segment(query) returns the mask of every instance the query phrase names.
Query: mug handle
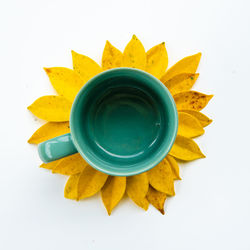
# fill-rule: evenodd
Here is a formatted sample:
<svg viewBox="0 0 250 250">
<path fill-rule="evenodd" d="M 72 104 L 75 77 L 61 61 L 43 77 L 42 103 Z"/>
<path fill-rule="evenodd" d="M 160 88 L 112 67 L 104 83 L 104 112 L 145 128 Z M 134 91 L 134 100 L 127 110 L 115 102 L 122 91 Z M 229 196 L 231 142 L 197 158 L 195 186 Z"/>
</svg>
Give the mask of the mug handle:
<svg viewBox="0 0 250 250">
<path fill-rule="evenodd" d="M 77 149 L 75 147 L 73 143 L 71 134 L 69 133 L 51 139 L 41 143 L 38 145 L 38 149 L 39 155 L 42 161 L 46 163 L 57 160 L 66 156 L 73 155 L 71 154 L 77 153 Z"/>
</svg>

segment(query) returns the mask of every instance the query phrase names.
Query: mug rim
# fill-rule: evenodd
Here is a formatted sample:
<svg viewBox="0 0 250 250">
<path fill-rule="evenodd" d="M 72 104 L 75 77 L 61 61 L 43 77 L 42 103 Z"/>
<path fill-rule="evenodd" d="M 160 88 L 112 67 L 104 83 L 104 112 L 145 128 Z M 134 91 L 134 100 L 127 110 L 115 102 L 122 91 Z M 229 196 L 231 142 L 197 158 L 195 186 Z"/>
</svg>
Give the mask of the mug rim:
<svg viewBox="0 0 250 250">
<path fill-rule="evenodd" d="M 80 90 L 76 96 L 72 105 L 70 115 L 70 121 L 69 119 L 70 124 L 72 139 L 73 143 L 80 154 L 89 165 L 97 170 L 112 176 L 130 176 L 139 174 L 147 171 L 151 169 L 162 161 L 166 156 L 171 149 L 174 143 L 177 134 L 178 126 L 178 114 L 175 102 L 171 94 L 165 85 L 158 79 L 152 75 L 142 70 L 133 68 L 125 67 L 116 68 L 107 70 L 100 73 L 88 80 Z M 86 88 L 90 85 L 98 78 L 111 72 L 115 72 L 117 71 L 122 71 L 139 72 L 139 73 L 147 76 L 160 85 L 165 94 L 169 100 L 172 107 L 173 112 L 174 116 L 174 130 L 172 134 L 171 139 L 168 143 L 161 155 L 149 163 L 146 167 L 127 172 L 121 172 L 119 173 L 115 171 L 113 172 L 95 164 L 93 161 L 88 158 L 82 149 L 76 137 L 76 134 L 74 130 L 73 118 L 74 114 L 78 101 L 81 97 L 82 94 Z"/>
</svg>

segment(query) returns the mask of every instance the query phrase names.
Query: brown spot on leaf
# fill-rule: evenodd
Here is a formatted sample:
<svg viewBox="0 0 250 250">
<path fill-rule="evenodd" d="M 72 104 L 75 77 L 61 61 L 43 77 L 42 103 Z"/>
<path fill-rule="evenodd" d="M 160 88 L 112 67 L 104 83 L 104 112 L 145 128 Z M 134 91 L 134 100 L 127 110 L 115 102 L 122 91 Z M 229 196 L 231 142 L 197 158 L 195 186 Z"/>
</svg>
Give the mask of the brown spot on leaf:
<svg viewBox="0 0 250 250">
<path fill-rule="evenodd" d="M 44 69 L 47 74 L 51 73 L 51 69 L 47 68 L 44 68 Z"/>
</svg>

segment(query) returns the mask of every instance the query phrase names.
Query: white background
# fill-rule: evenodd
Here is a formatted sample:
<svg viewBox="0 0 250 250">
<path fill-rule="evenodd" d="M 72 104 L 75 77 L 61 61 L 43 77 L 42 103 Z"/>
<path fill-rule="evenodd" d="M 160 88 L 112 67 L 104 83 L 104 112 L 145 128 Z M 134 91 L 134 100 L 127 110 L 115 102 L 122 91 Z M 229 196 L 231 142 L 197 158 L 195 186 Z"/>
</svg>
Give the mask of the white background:
<svg viewBox="0 0 250 250">
<path fill-rule="evenodd" d="M 168 1 L 164 0 L 140 1 L 132 0 L 74 1 L 54 0 L 32 1 L 6 1 L 0 0 L 0 66 L 1 70 L 0 93 L 1 120 L 0 125 L 1 132 L 0 153 L 1 157 L 0 192 L 0 248 L 4 250 L 15 249 L 35 250 L 66 249 L 178 249 L 182 250 L 189 249 L 250 249 L 250 163 L 249 111 L 250 83 L 249 77 L 250 39 L 250 22 L 249 11 L 250 5 L 248 0 L 216 0 L 204 1 L 198 0 Z M 200 52 L 204 53 L 198 70 L 201 74 L 195 88 L 202 92 L 215 95 L 210 104 L 203 111 L 215 121 L 206 129 L 206 134 L 197 140 L 207 158 L 193 162 L 181 167 L 182 181 L 175 184 L 176 196 L 166 201 L 166 216 L 162 215 L 151 206 L 146 213 L 127 199 L 121 202 L 110 217 L 106 214 L 99 195 L 78 203 L 64 198 L 63 193 L 66 177 L 52 174 L 38 167 L 41 163 L 38 157 L 36 147 L 26 143 L 27 139 L 42 123 L 25 108 L 41 95 L 54 93 L 42 67 L 61 66 L 71 67 L 71 49 L 89 56 L 99 62 L 107 38 L 122 51 L 131 37 L 135 33 L 147 49 L 165 40 L 169 56 L 170 65 L 185 56 Z"/>
</svg>

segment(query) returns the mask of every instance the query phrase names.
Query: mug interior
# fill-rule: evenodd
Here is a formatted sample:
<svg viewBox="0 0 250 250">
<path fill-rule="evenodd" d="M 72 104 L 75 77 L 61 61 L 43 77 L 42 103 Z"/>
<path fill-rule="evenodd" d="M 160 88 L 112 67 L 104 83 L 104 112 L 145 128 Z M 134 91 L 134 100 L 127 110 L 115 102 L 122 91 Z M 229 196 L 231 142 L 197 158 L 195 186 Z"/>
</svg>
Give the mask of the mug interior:
<svg viewBox="0 0 250 250">
<path fill-rule="evenodd" d="M 166 155 L 170 149 L 175 139 L 177 130 L 178 119 L 175 104 L 170 94 L 165 86 L 158 80 L 152 76 L 142 71 L 128 68 L 121 68 L 106 71 L 93 78 L 84 86 L 75 99 L 72 109 L 70 122 L 72 137 L 75 145 L 82 156 L 93 167 L 101 171 L 111 175 L 127 176 L 141 173 L 150 169 L 160 162 Z"/>
</svg>

